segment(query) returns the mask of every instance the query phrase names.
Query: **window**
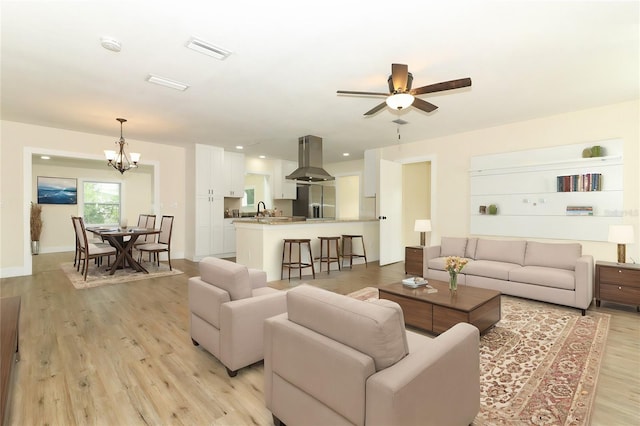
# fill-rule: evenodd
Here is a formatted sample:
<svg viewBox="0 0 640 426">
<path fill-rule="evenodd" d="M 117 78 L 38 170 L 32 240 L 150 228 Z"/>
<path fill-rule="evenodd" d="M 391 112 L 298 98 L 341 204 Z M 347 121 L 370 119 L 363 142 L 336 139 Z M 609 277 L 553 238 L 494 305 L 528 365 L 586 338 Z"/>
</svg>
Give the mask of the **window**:
<svg viewBox="0 0 640 426">
<path fill-rule="evenodd" d="M 120 223 L 121 209 L 121 187 L 120 183 L 103 182 L 95 182 L 85 181 L 83 185 L 83 196 L 84 218 L 85 224 L 96 225 L 117 225 Z"/>
</svg>

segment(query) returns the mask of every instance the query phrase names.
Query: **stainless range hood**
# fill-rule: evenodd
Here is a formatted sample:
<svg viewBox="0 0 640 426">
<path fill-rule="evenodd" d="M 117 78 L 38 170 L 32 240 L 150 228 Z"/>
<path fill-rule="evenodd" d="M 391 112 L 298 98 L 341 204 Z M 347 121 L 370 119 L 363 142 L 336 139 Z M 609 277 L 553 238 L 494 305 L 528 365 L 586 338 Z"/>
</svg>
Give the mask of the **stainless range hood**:
<svg viewBox="0 0 640 426">
<path fill-rule="evenodd" d="M 322 157 L 322 138 L 310 135 L 299 138 L 298 144 L 298 168 L 285 178 L 289 179 L 314 182 L 334 180 L 335 178 L 328 173 L 322 168 L 323 164 Z"/>
</svg>

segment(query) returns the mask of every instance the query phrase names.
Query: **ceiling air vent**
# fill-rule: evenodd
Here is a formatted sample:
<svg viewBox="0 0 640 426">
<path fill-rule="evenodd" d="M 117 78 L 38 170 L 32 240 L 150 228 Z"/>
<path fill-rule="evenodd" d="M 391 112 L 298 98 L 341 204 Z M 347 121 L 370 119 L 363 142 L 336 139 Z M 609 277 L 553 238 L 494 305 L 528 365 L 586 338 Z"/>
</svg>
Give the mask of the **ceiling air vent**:
<svg viewBox="0 0 640 426">
<path fill-rule="evenodd" d="M 232 52 L 216 46 L 210 43 L 196 37 L 192 37 L 187 44 L 186 47 L 198 52 L 215 58 L 221 60 L 223 60 L 230 56 Z"/>
</svg>

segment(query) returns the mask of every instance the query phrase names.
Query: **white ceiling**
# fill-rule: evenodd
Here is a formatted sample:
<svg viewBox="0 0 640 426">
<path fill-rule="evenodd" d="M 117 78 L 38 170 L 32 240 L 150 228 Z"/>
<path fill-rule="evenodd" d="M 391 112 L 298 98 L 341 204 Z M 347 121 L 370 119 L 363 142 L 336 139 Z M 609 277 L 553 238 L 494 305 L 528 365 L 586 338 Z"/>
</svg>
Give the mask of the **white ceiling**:
<svg viewBox="0 0 640 426">
<path fill-rule="evenodd" d="M 183 146 L 195 143 L 219 145 L 231 150 L 240 143 L 250 157 L 259 154 L 296 160 L 297 137 L 312 134 L 324 138 L 324 162 L 342 161 L 342 152 L 352 152 L 351 158 L 362 158 L 363 149 L 398 144 L 397 125 L 391 121 L 400 117 L 410 123 L 399 128 L 403 143 L 639 98 L 639 1 L 444 1 L 410 0 L 398 3 L 352 0 L 307 2 L 298 0 L 264 1 L 1 1 L 1 119 L 119 137 L 118 117 L 125 117 L 124 138 Z M 473 87 L 420 96 L 440 108 L 429 114 L 413 109 L 397 113 L 386 108 L 369 118 L 362 115 L 384 99 L 336 95 L 336 90 L 385 91 L 393 62 L 407 64 L 414 77 L 413 87 L 471 76 Z M 184 48 L 192 35 L 234 52 L 227 60 L 220 61 Z M 145 82 L 150 73 L 190 84 L 188 90 L 181 92 Z M 102 36 L 114 37 L 122 43 L 121 53 L 110 52 L 99 45 Z"/>
</svg>

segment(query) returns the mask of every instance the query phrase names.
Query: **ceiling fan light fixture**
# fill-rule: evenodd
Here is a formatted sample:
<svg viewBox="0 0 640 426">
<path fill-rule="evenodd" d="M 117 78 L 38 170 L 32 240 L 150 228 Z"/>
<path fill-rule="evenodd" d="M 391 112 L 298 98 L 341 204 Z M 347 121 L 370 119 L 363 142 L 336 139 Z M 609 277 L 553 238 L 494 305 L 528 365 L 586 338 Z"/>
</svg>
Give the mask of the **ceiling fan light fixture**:
<svg viewBox="0 0 640 426">
<path fill-rule="evenodd" d="M 397 110 L 401 110 L 408 107 L 412 105 L 414 98 L 411 94 L 405 93 L 398 93 L 390 96 L 386 99 L 386 104 L 390 107 Z"/>
</svg>

